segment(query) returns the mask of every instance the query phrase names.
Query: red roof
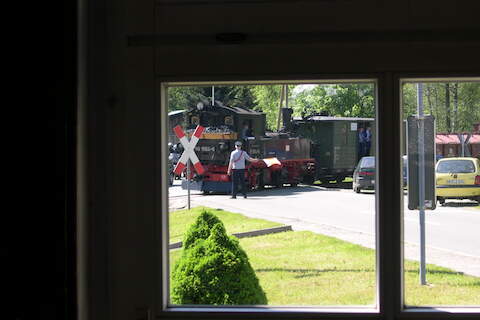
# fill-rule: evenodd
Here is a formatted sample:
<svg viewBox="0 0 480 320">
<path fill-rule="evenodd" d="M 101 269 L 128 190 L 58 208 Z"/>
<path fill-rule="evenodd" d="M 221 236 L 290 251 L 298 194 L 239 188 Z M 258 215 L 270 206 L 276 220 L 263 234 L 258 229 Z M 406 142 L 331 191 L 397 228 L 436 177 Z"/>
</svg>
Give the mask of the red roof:
<svg viewBox="0 0 480 320">
<path fill-rule="evenodd" d="M 480 144 L 480 134 L 472 134 L 471 139 L 470 137 L 469 143 L 474 144 Z"/>
<path fill-rule="evenodd" d="M 435 139 L 435 143 L 438 144 L 460 144 L 457 134 L 437 134 Z M 469 144 L 480 144 L 480 134 L 472 134 L 469 140 Z M 466 139 L 467 135 L 468 134 L 464 134 L 464 139 Z"/>
<path fill-rule="evenodd" d="M 455 134 L 437 134 L 435 139 L 435 143 L 438 144 L 459 144 L 460 142 L 457 135 Z"/>
</svg>

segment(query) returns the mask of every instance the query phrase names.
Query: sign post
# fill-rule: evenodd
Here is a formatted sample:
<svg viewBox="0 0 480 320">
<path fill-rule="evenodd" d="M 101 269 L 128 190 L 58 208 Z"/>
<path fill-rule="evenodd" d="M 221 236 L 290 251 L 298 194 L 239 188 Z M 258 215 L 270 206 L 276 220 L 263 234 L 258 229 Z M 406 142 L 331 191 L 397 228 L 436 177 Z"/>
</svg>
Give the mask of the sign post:
<svg viewBox="0 0 480 320">
<path fill-rule="evenodd" d="M 418 140 L 418 144 L 419 164 L 418 168 L 419 180 L 419 202 L 420 246 L 420 281 L 421 285 L 426 285 L 425 240 L 425 141 L 425 128 L 423 118 L 423 84 L 418 82 L 417 87 L 418 110 L 417 108 L 418 119 L 422 119 L 419 121 Z"/>
<path fill-rule="evenodd" d="M 188 209 L 190 209 L 190 182 L 191 178 L 190 167 L 190 160 L 192 161 L 195 171 L 200 175 L 204 173 L 205 171 L 198 158 L 195 153 L 194 149 L 200 138 L 205 128 L 201 126 L 197 126 L 190 140 L 189 141 L 181 127 L 178 125 L 173 129 L 183 147 L 184 147 L 184 151 L 181 156 L 174 169 L 174 173 L 178 175 L 182 173 L 185 168 L 187 169 L 187 200 L 188 204 L 187 205 Z"/>
<path fill-rule="evenodd" d="M 407 140 L 408 144 L 407 148 L 408 166 L 408 208 L 411 210 L 419 210 L 420 244 L 420 285 L 426 285 L 426 260 L 425 237 L 425 209 L 435 210 L 436 206 L 435 179 L 435 134 L 434 117 L 430 115 L 425 116 L 423 112 L 423 83 L 417 83 L 417 115 L 407 117 Z"/>
<path fill-rule="evenodd" d="M 190 203 L 190 185 L 191 181 L 190 176 L 190 160 L 187 160 L 187 209 L 189 209 L 191 208 Z"/>
</svg>

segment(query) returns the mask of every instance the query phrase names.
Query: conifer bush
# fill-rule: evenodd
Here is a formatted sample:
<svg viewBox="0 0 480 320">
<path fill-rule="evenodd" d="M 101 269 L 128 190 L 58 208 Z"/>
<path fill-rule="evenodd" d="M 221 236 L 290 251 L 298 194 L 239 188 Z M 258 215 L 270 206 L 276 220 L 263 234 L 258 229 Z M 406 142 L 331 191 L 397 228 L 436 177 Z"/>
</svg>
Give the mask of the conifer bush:
<svg viewBox="0 0 480 320">
<path fill-rule="evenodd" d="M 172 303 L 177 304 L 230 305 L 267 305 L 267 298 L 258 280 L 245 252 L 241 247 L 237 239 L 227 235 L 224 225 L 219 218 L 207 211 L 203 211 L 187 232 L 183 242 L 184 248 L 181 257 L 174 267 L 172 278 Z"/>
</svg>

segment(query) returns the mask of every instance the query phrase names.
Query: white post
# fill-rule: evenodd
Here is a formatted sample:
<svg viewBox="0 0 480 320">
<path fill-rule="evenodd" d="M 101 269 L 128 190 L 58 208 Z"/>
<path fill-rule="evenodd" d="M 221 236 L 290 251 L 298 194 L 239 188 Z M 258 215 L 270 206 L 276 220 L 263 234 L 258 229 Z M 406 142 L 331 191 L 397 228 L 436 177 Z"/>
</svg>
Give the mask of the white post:
<svg viewBox="0 0 480 320">
<path fill-rule="evenodd" d="M 187 160 L 187 207 L 188 209 L 192 208 L 190 206 L 190 160 Z"/>
</svg>

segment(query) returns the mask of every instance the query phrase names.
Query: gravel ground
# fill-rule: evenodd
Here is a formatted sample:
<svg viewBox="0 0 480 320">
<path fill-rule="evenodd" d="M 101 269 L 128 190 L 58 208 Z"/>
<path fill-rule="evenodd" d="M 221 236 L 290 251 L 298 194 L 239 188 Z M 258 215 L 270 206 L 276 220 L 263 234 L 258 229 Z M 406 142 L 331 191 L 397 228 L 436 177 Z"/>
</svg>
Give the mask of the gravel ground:
<svg viewBox="0 0 480 320">
<path fill-rule="evenodd" d="M 293 231 L 306 230 L 340 239 L 374 249 L 375 245 L 374 235 L 351 230 L 342 229 L 332 226 L 321 224 L 304 223 L 297 220 L 278 218 L 270 219 L 270 220 L 292 226 Z M 480 277 L 480 257 L 470 256 L 454 252 L 427 246 L 426 249 L 426 257 L 427 263 L 445 267 L 466 274 Z M 411 243 L 404 243 L 404 255 L 406 259 L 417 261 L 419 260 L 420 250 L 418 245 Z M 186 199 L 170 199 L 170 210 L 186 209 Z M 243 212 L 244 215 L 256 218 L 262 218 L 255 215 L 251 215 L 247 212 Z M 196 206 L 194 198 L 190 206 Z M 237 213 L 240 210 L 236 209 Z"/>
</svg>

